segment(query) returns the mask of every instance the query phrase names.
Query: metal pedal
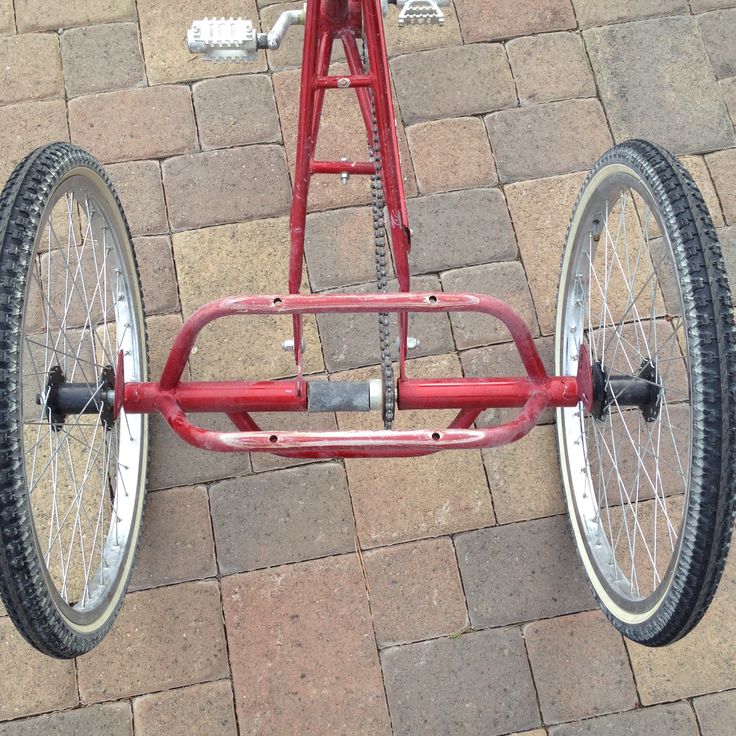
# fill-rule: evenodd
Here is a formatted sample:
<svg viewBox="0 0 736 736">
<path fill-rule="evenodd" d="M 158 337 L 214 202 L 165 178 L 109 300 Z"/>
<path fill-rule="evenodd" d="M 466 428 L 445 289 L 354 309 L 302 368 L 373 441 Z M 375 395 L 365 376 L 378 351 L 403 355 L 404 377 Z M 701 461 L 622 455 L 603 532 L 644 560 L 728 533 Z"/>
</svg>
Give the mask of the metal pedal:
<svg viewBox="0 0 736 736">
<path fill-rule="evenodd" d="M 191 53 L 201 54 L 204 61 L 246 63 L 256 61 L 259 47 L 257 31 L 250 20 L 229 18 L 211 19 L 206 18 L 194 21 L 187 34 L 188 47 Z"/>
<path fill-rule="evenodd" d="M 398 21 L 399 26 L 424 24 L 443 25 L 445 20 L 444 15 L 437 1 L 438 0 L 397 0 L 397 5 L 400 10 Z"/>
</svg>

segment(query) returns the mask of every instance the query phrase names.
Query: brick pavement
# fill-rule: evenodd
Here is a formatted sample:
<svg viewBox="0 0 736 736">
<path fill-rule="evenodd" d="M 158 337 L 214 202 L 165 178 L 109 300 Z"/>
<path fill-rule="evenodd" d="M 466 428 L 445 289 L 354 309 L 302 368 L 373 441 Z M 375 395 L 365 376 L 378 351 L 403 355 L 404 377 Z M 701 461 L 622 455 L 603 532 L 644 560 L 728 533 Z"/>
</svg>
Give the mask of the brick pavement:
<svg viewBox="0 0 736 736">
<path fill-rule="evenodd" d="M 97 734 L 108 736 L 280 734 L 607 736 L 732 736 L 736 717 L 736 567 L 732 563 L 707 619 L 690 638 L 666 650 L 648 650 L 623 641 L 595 609 L 581 575 L 566 525 L 549 417 L 530 437 L 512 448 L 410 460 L 328 462 L 303 466 L 278 458 L 210 455 L 184 447 L 154 419 L 151 491 L 138 569 L 118 623 L 100 649 L 72 663 L 47 660 L 27 647 L 0 613 L 0 735 Z M 393 8 L 387 26 L 415 248 L 411 261 L 420 288 L 475 289 L 510 299 L 528 319 L 549 362 L 557 271 L 564 229 L 584 172 L 611 143 L 638 134 L 666 144 L 685 160 L 703 189 L 736 278 L 736 2 L 729 0 L 456 0 L 443 28 L 397 30 Z M 295 29 L 284 47 L 248 67 L 207 65 L 187 54 L 182 38 L 192 18 L 222 13 L 256 17 L 268 27 L 287 3 L 247 0 L 236 6 L 210 0 L 0 0 L 0 178 L 32 147 L 59 138 L 86 146 L 107 165 L 127 209 L 143 274 L 154 366 L 160 366 L 174 330 L 201 302 L 233 292 L 277 291 L 285 287 L 301 29 Z M 366 186 L 356 179 L 344 187 L 329 178 L 316 182 L 309 221 L 305 288 L 367 290 L 372 274 Z M 504 336 L 461 316 L 417 320 L 412 329 L 423 345 L 410 368 L 427 376 L 515 372 L 518 367 Z M 205 333 L 190 368 L 196 378 L 283 376 L 291 369 L 278 346 L 289 325 L 267 319 L 218 325 Z M 306 324 L 308 370 L 315 374 L 376 375 L 372 320 L 321 317 Z M 328 92 L 322 154 L 363 155 L 359 116 L 350 98 Z M 367 427 L 373 418 L 340 415 L 305 418 L 309 427 Z M 263 417 L 278 428 L 284 417 Z"/>
</svg>

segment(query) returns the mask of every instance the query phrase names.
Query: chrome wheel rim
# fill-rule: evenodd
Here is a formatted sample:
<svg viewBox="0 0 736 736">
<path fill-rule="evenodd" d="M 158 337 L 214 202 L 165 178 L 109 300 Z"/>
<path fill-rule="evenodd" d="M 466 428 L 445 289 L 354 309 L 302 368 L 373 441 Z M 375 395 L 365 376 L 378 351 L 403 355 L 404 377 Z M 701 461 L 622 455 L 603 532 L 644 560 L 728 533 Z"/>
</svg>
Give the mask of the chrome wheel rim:
<svg viewBox="0 0 736 736">
<path fill-rule="evenodd" d="M 619 406 L 614 398 L 607 415 L 597 419 L 581 407 L 557 410 L 557 424 L 563 479 L 576 540 L 594 589 L 607 608 L 624 622 L 636 624 L 650 617 L 664 598 L 672 581 L 682 542 L 682 532 L 688 509 L 692 423 L 690 404 L 690 372 L 684 304 L 673 245 L 653 194 L 646 182 L 629 167 L 614 163 L 601 167 L 591 179 L 573 216 L 562 270 L 555 345 L 556 367 L 561 375 L 576 375 L 582 342 L 586 346 L 592 365 L 606 366 L 608 374 L 635 375 L 645 362 L 656 365 L 656 383 L 662 399 L 655 421 L 647 421 L 640 410 Z"/>
<path fill-rule="evenodd" d="M 56 366 L 70 383 L 88 385 L 91 393 L 98 387 L 103 369 L 116 366 L 118 350 L 123 352 L 125 380 L 146 380 L 146 366 L 144 317 L 128 233 L 113 197 L 100 177 L 88 168 L 78 168 L 68 172 L 58 184 L 42 214 L 28 269 L 22 324 L 20 399 L 25 480 L 35 539 L 48 589 L 57 607 L 70 625 L 83 633 L 108 618 L 117 605 L 128 578 L 140 524 L 147 444 L 147 423 L 143 417 L 121 414 L 111 426 L 105 426 L 101 412 L 68 416 L 60 426 L 49 421 L 46 405 L 49 394 L 48 372 Z"/>
</svg>

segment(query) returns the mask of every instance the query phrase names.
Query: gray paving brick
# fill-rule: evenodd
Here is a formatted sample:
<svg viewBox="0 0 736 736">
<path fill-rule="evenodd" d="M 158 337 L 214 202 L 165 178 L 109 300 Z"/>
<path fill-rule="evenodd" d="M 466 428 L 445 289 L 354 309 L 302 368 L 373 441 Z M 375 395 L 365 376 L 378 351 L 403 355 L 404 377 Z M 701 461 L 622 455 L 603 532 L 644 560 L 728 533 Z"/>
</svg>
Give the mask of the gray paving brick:
<svg viewBox="0 0 736 736">
<path fill-rule="evenodd" d="M 652 708 L 640 709 L 614 715 L 609 715 L 578 722 L 552 727 L 549 736 L 643 736 L 698 736 L 698 727 L 691 709 L 688 704 L 679 702 Z"/>
<path fill-rule="evenodd" d="M 736 149 L 729 149 L 708 155 L 705 159 L 720 199 L 726 223 L 730 225 L 736 224 Z"/>
<path fill-rule="evenodd" d="M 331 373 L 361 366 L 377 365 L 380 361 L 377 318 L 375 314 L 322 314 L 317 317 L 326 366 Z M 419 347 L 411 351 L 410 358 L 450 352 L 454 349 L 449 319 L 446 314 L 416 314 L 409 317 L 409 334 L 419 340 Z M 435 291 L 439 289 L 439 279 L 435 276 L 420 276 L 412 279 L 412 288 L 416 291 Z M 375 282 L 357 287 L 340 289 L 341 293 L 376 292 Z M 392 316 L 391 321 L 392 336 L 398 336 L 397 320 Z M 389 281 L 389 291 L 397 290 L 397 282 Z M 394 344 L 394 355 L 399 354 Z"/>
<path fill-rule="evenodd" d="M 160 416 L 151 416 L 151 458 L 149 464 L 149 489 L 154 490 L 189 485 L 242 475 L 251 472 L 248 454 L 238 453 L 214 453 L 193 448 L 177 437 Z M 197 424 L 230 432 L 234 426 L 222 415 L 196 415 Z"/>
<path fill-rule="evenodd" d="M 640 21 L 586 31 L 584 37 L 607 115 L 617 142 L 632 137 L 642 137 L 656 141 L 679 154 L 714 150 L 734 145 L 734 131 L 693 18 L 674 17 Z"/>
<path fill-rule="evenodd" d="M 131 709 L 129 703 L 121 702 L 92 706 L 19 720 L 9 723 L 0 723 L 0 736 L 43 736 L 47 734 L 57 736 L 77 736 L 81 734 L 95 734 L 95 736 L 133 736 Z"/>
<path fill-rule="evenodd" d="M 278 470 L 214 484 L 210 491 L 212 514 L 220 569 L 223 575 L 347 552 L 354 549 L 354 525 L 344 469 L 337 463 L 318 463 L 301 468 Z"/>
<path fill-rule="evenodd" d="M 59 29 L 115 21 L 134 20 L 136 16 L 136 0 L 74 0 L 62 2 L 50 2 L 46 0 L 16 0 L 15 7 L 19 32 L 43 30 L 55 31 Z"/>
<path fill-rule="evenodd" d="M 559 101 L 499 112 L 485 117 L 497 165 L 500 180 L 504 183 L 570 173 L 589 169 L 593 164 L 612 144 L 610 134 L 600 103 L 597 99 Z"/>
<path fill-rule="evenodd" d="M 506 46 L 519 95 L 522 104 L 556 101 L 569 98 L 592 97 L 596 96 L 596 87 L 580 35 L 575 33 L 561 32 L 520 38 L 510 41 Z"/>
<path fill-rule="evenodd" d="M 511 221 L 503 194 L 497 189 L 473 189 L 468 191 L 451 192 L 410 199 L 407 204 L 412 231 L 412 248 L 409 259 L 412 274 L 420 274 L 517 258 L 518 251 Z"/>
<path fill-rule="evenodd" d="M 164 161 L 163 176 L 171 227 L 175 231 L 279 215 L 288 212 L 291 200 L 291 189 L 283 147 L 271 145 L 259 145 L 180 156 Z M 191 176 L 195 169 L 198 176 Z"/>
<path fill-rule="evenodd" d="M 702 736 L 731 736 L 736 718 L 736 689 L 726 692 L 703 696 L 695 699 L 693 703 L 700 725 Z"/>
<path fill-rule="evenodd" d="M 129 87 L 143 86 L 146 82 L 144 63 L 141 54 L 137 23 L 118 23 L 71 29 L 63 33 L 60 40 L 66 93 L 69 98 L 85 94 Z"/>
<path fill-rule="evenodd" d="M 578 23 L 582 29 L 590 27 L 679 13 L 688 13 L 689 10 L 687 0 L 618 0 L 614 3 L 607 0 L 573 0 Z"/>
<path fill-rule="evenodd" d="M 638 703 L 635 684 L 622 638 L 600 611 L 593 611 L 532 623 L 525 627 L 524 635 L 545 723 L 550 724 L 636 708 Z"/>
<path fill-rule="evenodd" d="M 242 75 L 202 81 L 193 86 L 193 98 L 201 143 L 204 150 L 259 143 L 281 142 L 281 133 L 271 79 L 265 75 Z"/>
<path fill-rule="evenodd" d="M 134 247 L 141 276 L 145 309 L 147 315 L 175 312 L 180 311 L 176 277 L 169 236 L 153 236 L 134 239 Z"/>
<path fill-rule="evenodd" d="M 533 335 L 539 335 L 538 324 L 523 266 L 517 261 L 476 266 L 444 272 L 441 277 L 444 291 L 459 292 L 471 292 L 489 295 L 504 301 L 518 312 L 524 319 Z M 485 314 L 467 312 L 455 312 L 450 315 L 456 345 L 459 350 L 507 341 L 511 338 L 507 329 L 499 320 Z"/>
<path fill-rule="evenodd" d="M 734 0 L 690 0 L 690 6 L 693 13 L 697 13 L 720 8 L 727 8 L 734 7 Z"/>
<path fill-rule="evenodd" d="M 453 639 L 444 638 L 385 650 L 382 654 L 384 678 L 394 732 L 398 736 L 445 736 L 449 734 L 462 734 L 466 736 L 497 736 L 513 730 L 524 730 L 541 724 L 521 635 L 517 627 L 512 629 L 472 632 Z"/>
<path fill-rule="evenodd" d="M 736 7 L 702 14 L 697 17 L 697 22 L 707 51 L 717 77 L 721 78 L 730 77 L 736 75 L 736 45 L 734 41 L 736 34 Z"/>
<path fill-rule="evenodd" d="M 0 35 L 12 34 L 15 33 L 15 15 L 12 0 L 0 0 Z"/>
<path fill-rule="evenodd" d="M 736 76 L 729 79 L 720 80 L 719 84 L 728 108 L 730 115 L 736 127 Z"/>
<path fill-rule="evenodd" d="M 561 516 L 463 533 L 456 537 L 456 548 L 473 627 L 500 626 L 595 608 L 595 604 L 585 582 L 566 518 Z"/>
<path fill-rule="evenodd" d="M 396 58 L 391 63 L 391 69 L 404 123 L 409 124 L 446 117 L 455 117 L 489 112 L 515 106 L 517 101 L 513 80 L 503 47 L 497 44 L 477 44 L 468 46 L 452 47 L 415 53 Z"/>
</svg>

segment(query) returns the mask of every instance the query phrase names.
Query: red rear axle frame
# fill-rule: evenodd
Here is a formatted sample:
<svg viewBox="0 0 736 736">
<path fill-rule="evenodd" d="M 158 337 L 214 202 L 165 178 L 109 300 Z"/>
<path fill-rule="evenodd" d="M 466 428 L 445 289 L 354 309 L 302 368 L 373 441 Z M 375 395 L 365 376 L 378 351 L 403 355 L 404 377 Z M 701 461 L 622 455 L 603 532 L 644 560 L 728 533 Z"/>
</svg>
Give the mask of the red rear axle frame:
<svg viewBox="0 0 736 736">
<path fill-rule="evenodd" d="M 229 297 L 204 305 L 187 320 L 176 337 L 159 382 L 125 382 L 120 359 L 116 379 L 116 412 L 122 408 L 128 413 L 160 413 L 178 436 L 195 447 L 224 452 L 269 452 L 290 457 L 308 458 L 420 456 L 446 449 L 488 448 L 519 440 L 535 426 L 545 408 L 589 405 L 592 392 L 589 361 L 580 355 L 579 366 L 589 366 L 576 376 L 549 377 L 525 323 L 508 305 L 492 297 L 476 294 L 410 293 L 409 253 L 411 245 L 400 163 L 380 0 L 310 0 L 307 9 L 300 100 L 299 124 L 290 227 L 289 294 Z M 316 161 L 315 154 L 326 89 L 354 90 L 367 131 L 367 152 L 373 140 L 373 110 L 378 126 L 384 191 L 399 293 L 336 295 L 300 294 L 309 190 L 313 174 L 376 175 L 375 161 Z M 397 313 L 399 328 L 399 374 L 397 388 L 399 409 L 458 409 L 458 414 L 448 428 L 404 431 L 321 432 L 264 432 L 251 417 L 251 412 L 308 412 L 307 386 L 302 367 L 302 327 L 303 315 L 325 313 Z M 406 374 L 407 330 L 409 313 L 476 311 L 500 320 L 507 327 L 521 357 L 527 376 L 510 378 L 411 379 Z M 295 379 L 280 381 L 181 382 L 181 378 L 199 332 L 213 320 L 236 315 L 290 315 L 294 325 Z M 187 414 L 201 412 L 227 413 L 237 431 L 223 433 L 193 425 Z M 483 410 L 492 407 L 521 408 L 514 421 L 484 429 L 471 428 Z M 342 42 L 350 74 L 331 77 L 329 69 L 334 42 Z M 366 70 L 356 42 L 363 34 L 371 64 Z"/>
</svg>

